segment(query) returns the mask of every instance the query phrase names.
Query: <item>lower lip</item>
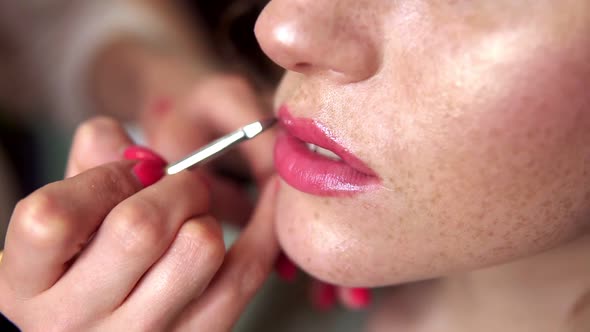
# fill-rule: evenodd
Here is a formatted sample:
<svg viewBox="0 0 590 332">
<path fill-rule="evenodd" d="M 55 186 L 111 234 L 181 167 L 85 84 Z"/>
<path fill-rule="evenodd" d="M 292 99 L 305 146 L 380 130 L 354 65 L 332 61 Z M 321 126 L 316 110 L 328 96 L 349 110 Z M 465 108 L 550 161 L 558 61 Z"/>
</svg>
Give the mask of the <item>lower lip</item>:
<svg viewBox="0 0 590 332">
<path fill-rule="evenodd" d="M 313 195 L 330 196 L 349 195 L 367 191 L 375 187 L 378 183 L 377 177 L 361 172 L 342 161 L 327 158 L 309 150 L 304 142 L 287 133 L 281 133 L 277 139 L 274 152 L 275 166 L 280 176 L 290 185 L 296 189 Z"/>
</svg>

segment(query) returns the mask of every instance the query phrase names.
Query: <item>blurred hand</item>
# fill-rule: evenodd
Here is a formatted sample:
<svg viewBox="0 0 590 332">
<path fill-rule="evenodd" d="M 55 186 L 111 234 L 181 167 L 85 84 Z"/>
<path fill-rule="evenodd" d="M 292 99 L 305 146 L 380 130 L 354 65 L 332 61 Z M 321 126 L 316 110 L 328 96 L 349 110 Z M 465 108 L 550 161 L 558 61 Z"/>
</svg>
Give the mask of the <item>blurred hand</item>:
<svg viewBox="0 0 590 332">
<path fill-rule="evenodd" d="M 141 121 L 150 146 L 161 152 L 171 161 L 181 158 L 212 140 L 249 123 L 272 116 L 266 105 L 270 103 L 263 100 L 244 77 L 219 74 L 204 77 L 190 88 L 184 90 L 179 88 L 166 90 L 166 87 L 179 86 L 168 82 L 157 90 L 167 92 L 146 105 Z M 215 172 L 215 166 L 230 169 L 235 173 L 242 173 L 246 170 L 250 170 L 258 183 L 263 183 L 273 171 L 272 151 L 276 132 L 272 130 L 240 146 L 239 151 L 244 160 L 228 158 L 206 169 L 206 177 L 213 185 L 213 203 L 212 212 L 218 219 L 226 221 L 237 221 L 240 225 L 248 215 L 249 204 L 242 187 L 231 178 L 221 176 Z M 338 301 L 348 308 L 353 309 L 365 308 L 371 301 L 370 291 L 366 289 L 337 287 L 314 279 L 310 288 L 310 297 L 313 305 L 320 310 L 327 310 L 333 307 Z M 277 272 L 285 281 L 294 279 L 297 269 L 283 254 L 277 262 Z"/>
<path fill-rule="evenodd" d="M 182 89 L 169 90 L 165 86 L 178 86 L 174 84 L 167 84 L 151 94 L 141 113 L 140 121 L 149 146 L 155 150 L 161 152 L 167 160 L 176 161 L 213 140 L 252 122 L 273 116 L 269 109 L 245 78 L 234 75 L 217 74 L 205 76 L 189 87 Z M 212 212 L 218 218 L 225 221 L 236 221 L 241 224 L 249 215 L 251 204 L 245 194 L 243 183 L 235 179 L 251 176 L 258 185 L 265 183 L 273 171 L 272 153 L 274 141 L 274 130 L 270 130 L 253 140 L 242 144 L 237 148 L 237 153 L 227 155 L 204 167 L 206 180 L 215 189 L 212 193 Z"/>
<path fill-rule="evenodd" d="M 210 215 L 210 193 L 199 172 L 184 172 L 157 180 L 163 175 L 164 161 L 156 154 L 144 149 L 129 146 L 131 142 L 117 122 L 102 118 L 85 123 L 77 132 L 69 161 L 66 180 L 47 185 L 18 203 L 11 220 L 4 254 L 0 266 L 0 310 L 24 331 L 151 331 L 166 330 L 229 331 L 244 308 L 270 271 L 278 253 L 278 247 L 272 225 L 272 212 L 275 181 L 271 181 L 261 197 L 260 205 L 234 246 L 226 254 L 218 221 Z M 135 160 L 119 161 L 124 152 L 126 158 Z"/>
</svg>

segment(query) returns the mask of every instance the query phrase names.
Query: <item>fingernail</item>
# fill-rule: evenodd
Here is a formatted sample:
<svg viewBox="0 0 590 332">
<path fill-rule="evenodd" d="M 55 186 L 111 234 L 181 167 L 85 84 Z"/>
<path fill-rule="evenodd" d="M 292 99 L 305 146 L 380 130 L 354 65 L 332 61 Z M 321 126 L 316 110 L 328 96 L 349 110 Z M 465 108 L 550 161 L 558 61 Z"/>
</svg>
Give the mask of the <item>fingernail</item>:
<svg viewBox="0 0 590 332">
<path fill-rule="evenodd" d="M 342 290 L 344 299 L 343 300 L 349 309 L 363 309 L 367 308 L 370 304 L 372 300 L 372 296 L 370 290 L 366 288 L 348 288 Z"/>
<path fill-rule="evenodd" d="M 277 259 L 275 266 L 275 270 L 278 276 L 283 280 L 288 282 L 292 282 L 296 280 L 297 274 L 297 268 L 284 253 L 281 253 Z"/>
<path fill-rule="evenodd" d="M 311 298 L 312 304 L 317 310 L 322 311 L 327 311 L 333 308 L 336 302 L 336 287 L 332 285 L 321 282 L 317 282 L 312 285 Z"/>
<path fill-rule="evenodd" d="M 145 188 L 155 183 L 163 177 L 165 173 L 164 170 L 164 165 L 161 161 L 147 160 L 141 160 L 131 169 L 137 178 L 142 184 Z"/>
<path fill-rule="evenodd" d="M 145 147 L 139 146 L 134 145 L 126 148 L 123 154 L 124 158 L 128 160 L 132 160 L 151 161 L 156 162 L 163 166 L 166 165 L 166 161 L 161 156 L 149 149 Z"/>
</svg>

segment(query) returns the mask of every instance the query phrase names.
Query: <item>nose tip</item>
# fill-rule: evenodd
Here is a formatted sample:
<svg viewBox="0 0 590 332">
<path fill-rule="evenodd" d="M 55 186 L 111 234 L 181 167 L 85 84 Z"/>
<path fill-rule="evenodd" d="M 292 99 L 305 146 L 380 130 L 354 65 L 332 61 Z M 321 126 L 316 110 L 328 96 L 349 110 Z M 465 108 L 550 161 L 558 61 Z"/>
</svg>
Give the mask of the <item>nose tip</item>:
<svg viewBox="0 0 590 332">
<path fill-rule="evenodd" d="M 289 15 L 283 14 L 290 12 L 285 8 L 278 8 L 271 2 L 259 17 L 255 28 L 255 32 L 262 49 L 274 62 L 286 69 L 308 75 L 317 75 L 328 76 L 341 82 L 356 82 L 368 79 L 378 71 L 380 64 L 379 53 L 372 36 L 364 30 L 356 27 L 354 23 L 331 13 L 325 13 L 311 12 L 309 7 Z"/>
</svg>

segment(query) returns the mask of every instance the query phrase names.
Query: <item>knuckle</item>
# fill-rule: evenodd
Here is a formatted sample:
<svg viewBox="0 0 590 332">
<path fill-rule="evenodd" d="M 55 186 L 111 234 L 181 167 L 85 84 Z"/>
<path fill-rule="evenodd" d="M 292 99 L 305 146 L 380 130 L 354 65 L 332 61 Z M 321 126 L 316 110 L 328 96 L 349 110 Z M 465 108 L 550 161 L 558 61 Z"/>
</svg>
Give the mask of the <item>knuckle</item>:
<svg viewBox="0 0 590 332">
<path fill-rule="evenodd" d="M 223 262 L 226 252 L 225 246 L 221 230 L 216 220 L 213 217 L 208 216 L 200 218 L 197 222 L 192 222 L 187 226 L 191 229 L 178 234 L 186 238 L 185 239 L 189 244 L 187 247 L 193 248 L 192 252 L 198 254 L 198 259 L 205 265 L 219 267 Z"/>
<path fill-rule="evenodd" d="M 254 259 L 249 261 L 241 261 L 239 262 L 235 261 L 235 263 L 240 265 L 234 268 L 224 289 L 224 298 L 230 301 L 235 301 L 235 299 L 247 299 L 252 297 L 266 279 L 270 272 L 270 268 L 258 260 Z"/>
<path fill-rule="evenodd" d="M 111 230 L 117 242 L 120 244 L 124 251 L 130 254 L 139 254 L 158 246 L 166 236 L 166 229 L 163 215 L 159 208 L 144 199 L 136 198 L 133 202 L 129 202 L 119 207 L 113 212 Z"/>
<path fill-rule="evenodd" d="M 65 210 L 61 206 L 60 202 L 57 198 L 46 191 L 41 190 L 20 201 L 16 206 L 13 221 L 21 240 L 30 245 L 36 248 L 51 248 L 68 241 L 72 233 L 72 226 L 73 222 Z"/>
</svg>

